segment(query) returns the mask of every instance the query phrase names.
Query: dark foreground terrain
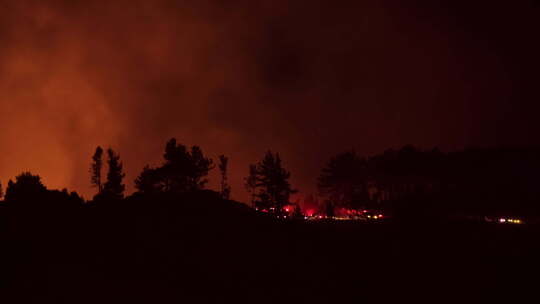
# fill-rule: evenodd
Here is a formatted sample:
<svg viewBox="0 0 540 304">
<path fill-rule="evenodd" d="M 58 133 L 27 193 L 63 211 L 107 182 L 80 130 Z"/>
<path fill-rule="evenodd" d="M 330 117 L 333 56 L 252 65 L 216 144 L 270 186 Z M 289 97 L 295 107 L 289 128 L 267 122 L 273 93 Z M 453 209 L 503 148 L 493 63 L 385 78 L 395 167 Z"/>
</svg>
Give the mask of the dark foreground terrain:
<svg viewBox="0 0 540 304">
<path fill-rule="evenodd" d="M 0 303 L 175 303 L 224 302 L 271 303 L 287 302 L 306 303 L 349 303 L 414 299 L 438 303 L 444 301 L 469 302 L 484 302 L 493 298 L 506 298 L 512 302 L 534 290 L 538 277 L 539 243 L 536 225 L 501 225 L 497 224 L 418 221 L 390 221 L 377 223 L 280 221 L 258 214 L 241 204 L 217 199 L 211 191 L 182 197 L 133 197 L 123 202 L 102 202 L 87 206 L 55 206 L 49 201 L 46 208 L 34 203 L 24 207 L 0 206 Z"/>
</svg>

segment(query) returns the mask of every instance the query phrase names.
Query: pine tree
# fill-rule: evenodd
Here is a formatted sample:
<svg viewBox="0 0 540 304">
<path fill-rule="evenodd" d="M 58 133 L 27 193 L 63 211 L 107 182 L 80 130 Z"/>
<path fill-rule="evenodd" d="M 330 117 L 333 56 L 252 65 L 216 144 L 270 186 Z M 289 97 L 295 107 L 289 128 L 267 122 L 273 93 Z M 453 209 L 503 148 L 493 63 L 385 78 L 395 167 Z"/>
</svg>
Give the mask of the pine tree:
<svg viewBox="0 0 540 304">
<path fill-rule="evenodd" d="M 293 218 L 298 219 L 303 219 L 304 217 L 302 210 L 299 204 L 295 204 L 294 210 L 292 216 Z"/>
<path fill-rule="evenodd" d="M 125 186 L 122 182 L 125 175 L 123 172 L 123 165 L 120 160 L 120 156 L 116 153 L 110 148 L 107 150 L 108 158 L 108 169 L 107 180 L 103 188 L 103 193 L 106 198 L 111 199 L 122 199 L 124 196 Z"/>
<path fill-rule="evenodd" d="M 359 209 L 366 204 L 369 198 L 367 191 L 369 182 L 367 164 L 366 160 L 358 156 L 354 151 L 350 151 L 338 155 L 330 159 L 330 160 L 322 170 L 318 180 L 318 187 L 320 195 L 331 201 L 334 207 L 342 207 L 355 209 Z"/>
<path fill-rule="evenodd" d="M 160 168 L 152 168 L 149 166 L 145 166 L 142 171 L 140 175 L 136 178 L 135 183 L 135 187 L 139 193 L 150 194 L 162 192 L 164 186 L 160 174 Z"/>
<path fill-rule="evenodd" d="M 262 161 L 259 162 L 255 167 L 255 172 L 250 172 L 250 176 L 245 180 L 252 178 L 251 173 L 254 173 L 256 183 L 255 185 L 256 193 L 255 195 L 258 199 L 257 204 L 261 205 L 264 208 L 268 207 L 279 215 L 283 212 L 283 207 L 289 203 L 290 195 L 297 192 L 289 184 L 290 173 L 282 167 L 282 163 L 279 154 L 274 154 L 270 151 L 268 151 Z"/>
<path fill-rule="evenodd" d="M 331 218 L 335 216 L 335 206 L 333 202 L 329 200 L 326 200 L 323 204 L 323 209 L 322 207 L 323 213 L 326 217 Z"/>
<path fill-rule="evenodd" d="M 221 194 L 222 198 L 228 200 L 230 197 L 231 188 L 228 184 L 227 178 L 228 164 L 228 159 L 225 155 L 220 155 L 219 157 L 219 161 L 220 161 L 218 166 L 221 174 Z"/>
<path fill-rule="evenodd" d="M 188 188 L 190 191 L 194 191 L 203 189 L 208 182 L 207 176 L 210 170 L 214 168 L 213 162 L 210 158 L 206 158 L 203 153 L 199 146 L 193 146 L 191 150 L 190 157 L 190 168 L 188 178 Z"/>
<path fill-rule="evenodd" d="M 140 193 L 161 192 L 168 192 L 181 193 L 200 190 L 203 189 L 208 181 L 207 176 L 210 170 L 213 169 L 213 161 L 209 158 L 205 157 L 201 149 L 197 146 L 193 146 L 190 151 L 186 146 L 177 143 L 176 139 L 172 138 L 167 142 L 163 156 L 165 160 L 162 166 L 155 168 L 145 167 L 139 176 L 135 181 L 136 187 Z"/>
<path fill-rule="evenodd" d="M 97 188 L 98 189 L 98 193 L 101 193 L 103 189 L 101 178 L 101 171 L 103 162 L 102 160 L 103 150 L 99 145 L 96 149 L 94 154 L 92 158 L 92 162 L 90 170 L 91 174 L 91 182 L 92 186 Z"/>
<path fill-rule="evenodd" d="M 253 208 L 255 208 L 256 195 L 257 195 L 256 191 L 257 185 L 257 165 L 253 164 L 249 166 L 249 175 L 245 178 L 244 179 L 244 184 L 245 188 L 251 195 L 251 203 Z"/>
<path fill-rule="evenodd" d="M 30 172 L 24 172 L 17 176 L 15 182 L 9 180 L 7 188 L 6 187 L 5 201 L 9 201 L 24 200 L 33 202 L 37 200 L 42 197 L 47 190 L 43 184 L 40 176 L 31 174 Z"/>
</svg>

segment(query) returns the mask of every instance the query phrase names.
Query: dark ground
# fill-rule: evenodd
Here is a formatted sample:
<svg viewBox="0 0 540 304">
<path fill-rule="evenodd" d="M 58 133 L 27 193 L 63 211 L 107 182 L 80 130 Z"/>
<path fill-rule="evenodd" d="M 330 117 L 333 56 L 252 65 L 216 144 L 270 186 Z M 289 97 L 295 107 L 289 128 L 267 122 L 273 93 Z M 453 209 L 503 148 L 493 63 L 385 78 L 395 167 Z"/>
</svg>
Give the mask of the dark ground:
<svg viewBox="0 0 540 304">
<path fill-rule="evenodd" d="M 242 204 L 217 200 L 208 192 L 189 197 L 132 198 L 123 202 L 104 202 L 92 206 L 63 208 L 16 208 L 7 205 L 0 208 L 0 265 L 1 303 L 177 303 L 224 302 L 273 303 L 294 302 L 298 303 L 403 302 L 407 299 L 423 300 L 431 302 L 485 302 L 489 299 L 507 298 L 513 302 L 537 288 L 540 251 L 538 240 L 539 225 L 504 225 L 483 223 L 416 221 L 389 221 L 377 223 L 343 222 L 310 222 L 280 221 L 256 214 Z"/>
</svg>

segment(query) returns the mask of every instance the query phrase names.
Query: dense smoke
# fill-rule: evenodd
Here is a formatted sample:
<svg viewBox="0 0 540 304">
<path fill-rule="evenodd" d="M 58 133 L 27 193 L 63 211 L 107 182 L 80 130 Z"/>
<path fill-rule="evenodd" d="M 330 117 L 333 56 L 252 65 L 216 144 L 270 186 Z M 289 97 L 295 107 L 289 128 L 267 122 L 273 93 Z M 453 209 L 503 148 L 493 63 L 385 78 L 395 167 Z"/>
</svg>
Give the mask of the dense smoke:
<svg viewBox="0 0 540 304">
<path fill-rule="evenodd" d="M 4 1 L 0 1 L 0 102 L 2 116 L 0 120 L 0 179 L 3 183 L 22 171 L 29 170 L 42 176 L 46 185 L 52 188 L 68 187 L 90 198 L 92 193 L 88 172 L 91 155 L 97 145 L 110 146 L 119 152 L 126 168 L 128 189 L 144 165 L 160 163 L 165 141 L 173 136 L 186 145 L 198 145 L 215 160 L 220 153 L 230 157 L 230 179 L 233 199 L 244 200 L 248 197 L 241 185 L 249 164 L 261 158 L 267 149 L 279 152 L 292 174 L 292 182 L 304 194 L 314 191 L 316 177 L 325 160 L 337 152 L 353 148 L 361 154 L 370 154 L 409 143 L 425 147 L 438 146 L 446 150 L 475 145 L 528 144 L 537 143 L 537 119 L 539 94 L 533 82 L 539 67 L 539 41 L 534 38 L 540 22 L 538 6 L 526 1 L 511 6 L 462 4 L 433 4 L 429 1 L 380 4 L 356 1 L 221 1 Z M 211 187 L 217 186 L 217 172 L 213 172 Z"/>
</svg>

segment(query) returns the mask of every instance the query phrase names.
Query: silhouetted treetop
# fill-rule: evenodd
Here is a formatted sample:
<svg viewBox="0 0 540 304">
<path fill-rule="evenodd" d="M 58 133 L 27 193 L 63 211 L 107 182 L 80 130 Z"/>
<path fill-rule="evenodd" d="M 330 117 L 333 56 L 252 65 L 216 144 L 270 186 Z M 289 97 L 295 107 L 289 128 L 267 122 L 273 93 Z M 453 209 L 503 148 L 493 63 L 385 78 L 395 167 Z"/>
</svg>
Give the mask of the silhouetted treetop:
<svg viewBox="0 0 540 304">
<path fill-rule="evenodd" d="M 360 207 L 366 201 L 369 173 L 368 173 L 366 160 L 360 157 L 353 151 L 349 151 L 338 155 L 330 159 L 330 160 L 322 170 L 318 180 L 318 188 L 321 195 L 328 198 L 332 203 L 339 207 L 356 208 Z"/>
<path fill-rule="evenodd" d="M 210 170 L 214 168 L 213 161 L 209 158 L 205 156 L 199 146 L 192 146 L 190 150 L 185 146 L 177 143 L 176 139 L 172 138 L 167 143 L 165 147 L 164 162 L 160 167 L 154 168 L 146 166 L 143 171 L 135 181 L 136 189 L 141 193 L 170 192 L 180 193 L 200 190 L 204 188 L 208 181 L 207 176 Z"/>
<path fill-rule="evenodd" d="M 15 182 L 9 180 L 7 189 L 6 190 L 5 201 L 29 200 L 39 198 L 46 193 L 47 189 L 43 184 L 40 176 L 31 174 L 30 172 L 24 172 L 16 177 Z"/>
<path fill-rule="evenodd" d="M 248 176 L 244 178 L 244 186 L 247 192 L 251 194 L 251 203 L 252 207 L 255 207 L 255 203 L 257 194 L 256 190 L 257 188 L 257 165 L 255 164 L 250 164 L 249 167 L 249 171 Z"/>
<path fill-rule="evenodd" d="M 103 163 L 102 157 L 103 153 L 103 150 L 99 145 L 96 149 L 94 154 L 92 158 L 92 162 L 90 170 L 91 176 L 91 184 L 98 189 L 98 193 L 102 193 L 103 187 L 101 179 L 101 171 Z"/>
<path fill-rule="evenodd" d="M 221 185 L 220 183 L 221 188 L 220 191 L 222 198 L 227 200 L 230 198 L 231 188 L 229 184 L 228 183 L 228 175 L 227 177 L 228 169 L 228 157 L 224 156 L 225 155 L 220 155 L 219 158 L 219 167 L 218 165 L 221 175 Z"/>
<path fill-rule="evenodd" d="M 161 171 L 163 171 L 159 168 L 153 168 L 147 165 L 136 179 L 135 182 L 135 188 L 141 193 L 149 194 L 153 194 L 163 192 L 164 188 L 164 184 Z"/>
<path fill-rule="evenodd" d="M 107 151 L 108 158 L 107 162 L 108 166 L 107 180 L 103 187 L 102 194 L 104 198 L 116 200 L 124 198 L 125 185 L 123 183 L 123 179 L 125 175 L 123 171 L 123 165 L 120 160 L 120 156 L 113 150 L 110 147 Z"/>
<path fill-rule="evenodd" d="M 274 154 L 270 151 L 267 152 L 262 160 L 254 166 L 250 166 L 250 174 L 245 180 L 255 186 L 253 190 L 257 199 L 256 203 L 260 208 L 272 210 L 278 214 L 283 212 L 283 207 L 289 203 L 290 195 L 297 192 L 297 190 L 293 189 L 289 181 L 290 176 L 290 172 L 283 168 L 281 159 L 278 153 Z"/>
</svg>

